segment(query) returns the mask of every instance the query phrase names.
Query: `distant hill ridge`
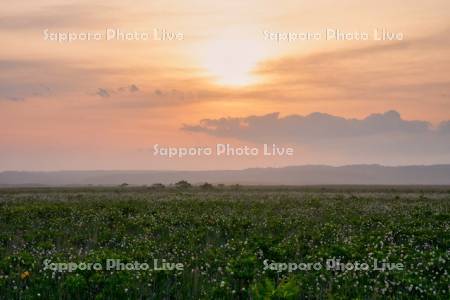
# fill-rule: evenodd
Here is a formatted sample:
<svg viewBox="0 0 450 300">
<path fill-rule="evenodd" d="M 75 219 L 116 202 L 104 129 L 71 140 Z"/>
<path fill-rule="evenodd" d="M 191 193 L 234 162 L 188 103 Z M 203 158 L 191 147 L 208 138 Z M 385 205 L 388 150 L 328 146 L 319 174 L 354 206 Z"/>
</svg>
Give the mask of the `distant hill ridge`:
<svg viewBox="0 0 450 300">
<path fill-rule="evenodd" d="M 285 185 L 316 185 L 331 184 L 398 185 L 450 185 L 450 165 L 404 166 L 356 165 L 341 166 L 337 167 L 321 165 L 304 165 L 278 168 L 255 168 L 240 170 L 194 171 L 56 171 L 46 172 L 6 171 L 0 173 L 0 185 L 6 186 L 15 185 L 36 185 L 53 186 L 76 185 L 117 185 L 123 183 L 135 185 L 149 185 L 155 183 L 171 184 L 181 180 L 186 180 L 194 184 L 206 182 L 212 183 L 235 184 Z"/>
</svg>

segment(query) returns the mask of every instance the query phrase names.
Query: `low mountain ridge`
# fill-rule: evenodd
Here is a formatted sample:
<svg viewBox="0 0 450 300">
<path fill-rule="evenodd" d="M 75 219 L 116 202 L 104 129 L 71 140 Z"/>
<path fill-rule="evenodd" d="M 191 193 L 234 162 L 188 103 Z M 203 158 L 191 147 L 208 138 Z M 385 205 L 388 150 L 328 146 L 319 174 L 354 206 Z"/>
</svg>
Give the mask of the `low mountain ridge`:
<svg viewBox="0 0 450 300">
<path fill-rule="evenodd" d="M 124 183 L 135 185 L 150 185 L 156 183 L 170 184 L 184 179 L 194 184 L 205 182 L 213 183 L 253 185 L 391 185 L 450 185 L 450 165 L 404 166 L 358 165 L 350 165 L 337 167 L 321 165 L 304 165 L 302 166 L 291 166 L 279 168 L 256 168 L 240 170 L 194 171 L 60 171 L 40 172 L 18 171 L 6 171 L 0 173 L 0 186 L 12 186 L 17 185 L 28 186 L 103 185 L 116 185 Z"/>
</svg>

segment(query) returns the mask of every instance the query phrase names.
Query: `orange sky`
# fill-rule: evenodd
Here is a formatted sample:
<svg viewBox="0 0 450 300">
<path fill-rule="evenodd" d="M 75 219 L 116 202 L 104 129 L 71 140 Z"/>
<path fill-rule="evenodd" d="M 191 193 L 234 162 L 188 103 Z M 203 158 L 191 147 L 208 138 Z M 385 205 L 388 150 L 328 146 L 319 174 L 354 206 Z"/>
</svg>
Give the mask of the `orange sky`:
<svg viewBox="0 0 450 300">
<path fill-rule="evenodd" d="M 0 170 L 123 169 L 206 169 L 313 164 L 381 163 L 385 164 L 448 163 L 450 156 L 444 149 L 435 155 L 417 155 L 401 160 L 392 159 L 386 154 L 356 157 L 344 151 L 333 151 L 292 141 L 297 150 L 295 157 L 269 158 L 212 158 L 164 159 L 152 156 L 151 149 L 154 144 L 177 146 L 214 145 L 218 143 L 253 144 L 258 142 L 233 136 L 224 136 L 181 130 L 184 124 L 197 124 L 203 119 L 256 116 L 279 112 L 280 116 L 303 115 L 319 112 L 341 117 L 362 119 L 372 114 L 394 110 L 400 112 L 402 120 L 421 120 L 430 122 L 432 127 L 450 119 L 450 2 L 445 0 L 421 1 L 377 1 L 370 4 L 359 1 L 252 1 L 152 1 L 29 1 L 3 3 L 0 14 Z M 338 41 L 332 40 L 280 42 L 265 39 L 264 32 L 323 32 L 325 28 L 338 29 L 344 32 L 372 32 L 377 28 L 404 34 L 402 41 Z M 125 32 L 151 32 L 155 29 L 182 34 L 184 39 L 175 41 L 89 41 L 59 42 L 44 40 L 44 30 L 55 33 L 105 32 L 106 28 L 117 28 Z"/>
</svg>

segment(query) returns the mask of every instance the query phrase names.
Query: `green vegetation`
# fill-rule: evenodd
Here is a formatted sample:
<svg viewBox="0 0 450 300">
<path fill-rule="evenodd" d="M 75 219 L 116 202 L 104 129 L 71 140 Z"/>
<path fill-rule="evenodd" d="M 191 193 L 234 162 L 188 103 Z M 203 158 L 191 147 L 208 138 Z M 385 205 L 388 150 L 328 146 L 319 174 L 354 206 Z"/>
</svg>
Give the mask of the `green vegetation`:
<svg viewBox="0 0 450 300">
<path fill-rule="evenodd" d="M 447 189 L 387 188 L 324 188 L 303 188 L 191 187 L 184 183 L 172 188 L 123 186 L 114 188 L 68 188 L 0 189 L 0 299 L 303 299 L 368 299 L 400 298 L 449 299 L 450 193 Z M 104 263 L 109 259 L 153 264 L 154 259 L 183 264 L 184 270 L 143 270 L 137 271 L 77 270 L 71 273 L 43 269 L 46 258 L 52 262 Z M 324 263 L 332 257 L 345 262 L 367 262 L 371 267 L 374 260 L 404 264 L 404 270 L 335 270 L 279 271 L 265 268 L 265 263 Z"/>
</svg>

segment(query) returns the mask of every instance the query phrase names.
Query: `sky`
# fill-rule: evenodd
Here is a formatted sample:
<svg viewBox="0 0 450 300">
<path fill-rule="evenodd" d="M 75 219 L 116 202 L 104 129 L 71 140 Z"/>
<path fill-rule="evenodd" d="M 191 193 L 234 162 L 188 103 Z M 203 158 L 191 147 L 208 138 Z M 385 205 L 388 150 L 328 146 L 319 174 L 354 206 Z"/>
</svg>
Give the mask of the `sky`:
<svg viewBox="0 0 450 300">
<path fill-rule="evenodd" d="M 450 2 L 445 0 L 417 1 L 315 1 L 131 1 L 25 1 L 3 3 L 0 14 L 0 170 L 35 170 L 234 169 L 311 164 L 343 165 L 348 164 L 374 164 L 397 165 L 450 163 Z M 218 156 L 195 155 L 169 158 L 155 153 L 155 145 L 174 148 L 214 148 L 219 144 L 262 149 L 265 144 L 294 149 L 294 155 Z M 87 34 L 105 35 L 98 39 L 82 40 Z M 66 33 L 78 38 L 70 42 L 62 39 Z M 307 35 L 321 34 L 317 39 L 301 39 Z"/>
</svg>

